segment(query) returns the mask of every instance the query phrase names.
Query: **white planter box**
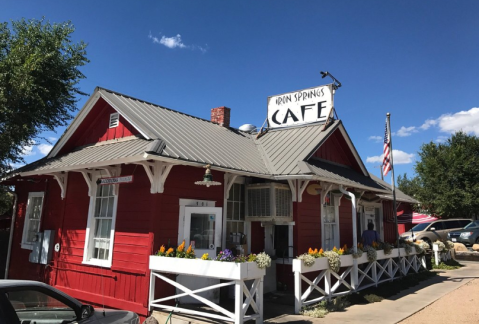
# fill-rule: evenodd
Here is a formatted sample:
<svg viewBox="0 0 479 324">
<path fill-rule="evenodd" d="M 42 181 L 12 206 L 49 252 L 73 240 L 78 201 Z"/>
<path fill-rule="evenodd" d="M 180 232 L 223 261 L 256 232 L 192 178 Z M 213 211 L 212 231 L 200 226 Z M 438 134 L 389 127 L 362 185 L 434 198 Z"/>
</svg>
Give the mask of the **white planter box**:
<svg viewBox="0 0 479 324">
<path fill-rule="evenodd" d="M 340 255 L 341 267 L 348 267 L 353 265 L 353 259 L 352 255 Z"/>
<path fill-rule="evenodd" d="M 266 273 L 266 269 L 260 269 L 255 262 L 236 263 L 232 262 L 224 262 L 208 260 L 194 259 L 189 259 L 155 256 L 151 255 L 149 263 L 149 269 L 154 271 L 181 274 L 192 276 L 198 276 L 222 279 L 241 280 L 259 278 L 263 277 Z"/>
<path fill-rule="evenodd" d="M 317 258 L 315 259 L 315 263 L 310 267 L 304 265 L 303 261 L 298 259 L 293 259 L 293 264 L 292 268 L 293 272 L 297 272 L 304 273 L 323 270 L 328 269 L 329 267 L 328 261 L 326 257 L 320 257 L 322 258 Z"/>
</svg>

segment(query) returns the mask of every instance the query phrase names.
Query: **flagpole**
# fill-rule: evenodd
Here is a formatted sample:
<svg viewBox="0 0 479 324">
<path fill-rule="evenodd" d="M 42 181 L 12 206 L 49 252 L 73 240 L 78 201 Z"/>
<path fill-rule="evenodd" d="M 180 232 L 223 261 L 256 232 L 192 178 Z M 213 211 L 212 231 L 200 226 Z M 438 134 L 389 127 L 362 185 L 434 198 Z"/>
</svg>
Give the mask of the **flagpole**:
<svg viewBox="0 0 479 324">
<path fill-rule="evenodd" d="M 393 201 L 393 213 L 395 222 L 396 234 L 397 246 L 399 250 L 399 240 L 398 223 L 396 205 L 396 199 L 395 184 L 394 169 L 393 156 L 392 141 L 390 127 L 390 113 L 387 113 L 387 123 L 389 143 L 388 142 L 390 154 L 391 172 Z"/>
</svg>

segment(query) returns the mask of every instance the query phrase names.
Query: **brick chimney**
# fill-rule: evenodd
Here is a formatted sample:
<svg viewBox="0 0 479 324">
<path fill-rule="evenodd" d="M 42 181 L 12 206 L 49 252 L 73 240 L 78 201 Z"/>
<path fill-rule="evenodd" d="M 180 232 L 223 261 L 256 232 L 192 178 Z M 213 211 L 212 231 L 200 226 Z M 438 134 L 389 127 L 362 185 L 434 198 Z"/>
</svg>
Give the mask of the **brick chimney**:
<svg viewBox="0 0 479 324">
<path fill-rule="evenodd" d="M 220 126 L 229 127 L 230 125 L 230 113 L 231 109 L 227 107 L 224 106 L 220 107 L 211 109 L 211 121 L 220 125 Z"/>
</svg>

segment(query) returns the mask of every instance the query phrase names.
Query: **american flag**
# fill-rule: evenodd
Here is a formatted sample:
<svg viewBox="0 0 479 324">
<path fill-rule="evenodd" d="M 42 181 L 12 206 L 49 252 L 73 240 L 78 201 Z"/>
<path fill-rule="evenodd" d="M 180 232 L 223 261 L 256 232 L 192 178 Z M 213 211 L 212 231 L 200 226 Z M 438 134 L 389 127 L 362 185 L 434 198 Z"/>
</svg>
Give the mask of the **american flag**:
<svg viewBox="0 0 479 324">
<path fill-rule="evenodd" d="M 383 174 L 385 177 L 390 170 L 391 170 L 390 155 L 390 144 L 389 146 L 390 140 L 389 140 L 387 123 L 386 121 L 385 133 L 384 142 L 383 155 L 384 153 L 382 168 L 383 166 Z"/>
</svg>

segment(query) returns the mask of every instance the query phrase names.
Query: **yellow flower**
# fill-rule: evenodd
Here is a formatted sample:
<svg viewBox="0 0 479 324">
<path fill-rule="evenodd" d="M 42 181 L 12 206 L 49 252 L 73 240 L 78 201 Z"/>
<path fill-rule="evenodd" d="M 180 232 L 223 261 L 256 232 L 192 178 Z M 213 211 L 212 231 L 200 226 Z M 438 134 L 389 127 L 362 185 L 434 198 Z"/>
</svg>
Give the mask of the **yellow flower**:
<svg viewBox="0 0 479 324">
<path fill-rule="evenodd" d="M 166 252 L 165 251 L 165 247 L 163 244 L 160 248 L 159 252 L 162 253 Z"/>
<path fill-rule="evenodd" d="M 209 255 L 210 254 L 206 253 L 202 255 L 201 259 L 204 260 L 208 260 L 209 259 Z"/>
<path fill-rule="evenodd" d="M 344 249 L 340 248 L 342 249 L 339 249 L 338 253 L 339 255 L 343 255 L 344 253 Z"/>
<path fill-rule="evenodd" d="M 183 240 L 183 242 L 178 246 L 177 251 L 179 252 L 183 252 L 183 251 L 185 247 L 185 240 Z"/>
<path fill-rule="evenodd" d="M 334 246 L 332 251 L 337 252 L 338 252 L 338 249 Z"/>
</svg>

